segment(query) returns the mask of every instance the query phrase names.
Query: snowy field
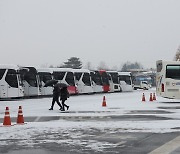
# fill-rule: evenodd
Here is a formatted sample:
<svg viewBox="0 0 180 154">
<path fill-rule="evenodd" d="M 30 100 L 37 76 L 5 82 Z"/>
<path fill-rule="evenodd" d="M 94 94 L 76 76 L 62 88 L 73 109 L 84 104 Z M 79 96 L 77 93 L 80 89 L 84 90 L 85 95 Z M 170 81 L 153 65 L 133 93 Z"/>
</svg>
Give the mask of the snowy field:
<svg viewBox="0 0 180 154">
<path fill-rule="evenodd" d="M 66 104 L 70 106 L 69 110 L 65 112 L 59 111 L 59 107 L 56 103 L 53 111 L 47 110 L 50 108 L 52 99 L 50 96 L 49 98 L 25 99 L 9 101 L 0 101 L 0 119 L 4 119 L 5 108 L 9 106 L 10 116 L 11 117 L 17 118 L 18 111 L 18 107 L 22 106 L 23 111 L 23 115 L 26 123 L 26 117 L 38 117 L 34 120 L 37 121 L 39 117 L 48 117 L 52 116 L 59 117 L 59 120 L 47 122 L 27 122 L 27 124 L 22 126 L 17 125 L 12 127 L 7 128 L 10 130 L 17 129 L 20 127 L 28 128 L 33 126 L 38 129 L 40 129 L 44 127 L 51 128 L 61 127 L 61 129 L 71 128 L 78 127 L 87 127 L 118 128 L 126 128 L 125 132 L 126 131 L 131 131 L 131 128 L 141 128 L 141 131 L 148 131 L 152 132 L 161 131 L 170 131 L 169 128 L 174 127 L 180 127 L 180 122 L 179 124 L 180 116 L 180 110 L 176 110 L 176 112 L 172 109 L 168 109 L 169 106 L 171 108 L 180 106 L 180 100 L 172 99 L 168 99 L 156 96 L 157 100 L 152 102 L 149 101 L 150 93 L 154 93 L 156 89 L 152 89 L 147 91 L 139 90 L 131 92 L 117 93 L 108 93 L 102 94 L 86 95 L 72 96 L 67 100 Z M 173 113 L 169 114 L 157 114 L 157 116 L 161 116 L 165 117 L 174 118 L 174 120 L 167 121 L 159 123 L 158 121 L 153 121 L 153 125 L 151 125 L 151 121 L 145 122 L 147 121 L 133 121 L 129 122 L 129 120 L 118 121 L 108 120 L 108 124 L 106 121 L 95 122 L 97 121 L 90 121 L 90 122 L 83 120 L 81 121 L 80 119 L 84 117 L 96 118 L 98 117 L 100 119 L 104 117 L 116 116 L 133 114 L 133 111 L 148 111 L 165 110 Z M 75 117 L 79 120 L 74 122 L 65 120 L 72 117 Z M 102 108 L 103 96 L 105 96 L 107 106 Z M 144 93 L 146 98 L 146 102 L 142 102 L 142 94 Z M 8 129 L 5 127 L 1 127 L 1 132 Z M 152 115 L 148 113 L 144 115 Z M 13 121 L 12 124 L 16 124 Z M 3 121 L 1 121 L 2 126 Z"/>
<path fill-rule="evenodd" d="M 59 111 L 59 107 L 56 103 L 53 111 L 49 111 L 51 104 L 52 97 L 47 98 L 27 99 L 8 101 L 0 101 L 0 117 L 1 121 L 0 134 L 1 146 L 8 144 L 8 139 L 14 139 L 18 140 L 18 144 L 26 145 L 28 147 L 33 147 L 37 144 L 34 140 L 37 136 L 41 136 L 41 139 L 39 139 L 38 144 L 45 143 L 55 142 L 58 144 L 69 143 L 70 145 L 79 144 L 83 144 L 83 141 L 78 140 L 79 137 L 87 136 L 86 132 L 97 130 L 101 132 L 105 132 L 108 130 L 109 133 L 120 132 L 141 132 L 162 133 L 179 131 L 180 129 L 173 129 L 176 128 L 180 128 L 180 105 L 179 100 L 162 98 L 156 96 L 157 100 L 149 103 L 149 94 L 155 92 L 155 88 L 147 91 L 139 90 L 131 92 L 98 94 L 88 95 L 71 96 L 66 103 L 70 106 L 69 110 L 66 112 Z M 5 108 L 9 107 L 11 118 L 17 119 L 18 110 L 18 106 L 22 106 L 24 117 L 26 124 L 22 125 L 16 125 L 9 127 L 5 127 L 2 125 L 4 116 Z M 142 117 L 151 115 L 159 117 L 171 118 L 166 120 L 140 120 L 137 118 L 133 119 L 132 116 L 137 117 L 137 115 Z M 102 145 L 98 145 L 97 141 L 93 145 L 93 141 L 89 140 L 91 147 L 100 149 Z M 38 121 L 43 117 L 56 117 L 56 120 Z M 102 107 L 103 96 L 106 96 L 106 107 Z M 145 93 L 146 98 L 146 102 L 142 102 L 142 94 Z M 34 117 L 33 122 L 27 122 L 26 119 L 30 117 Z M 131 116 L 131 118 L 122 119 L 123 116 Z M 16 124 L 16 120 L 12 120 L 12 124 Z M 164 112 L 156 112 L 156 110 Z M 72 138 L 76 138 L 76 140 L 72 140 Z M 103 143 L 104 145 L 109 143 Z"/>
</svg>

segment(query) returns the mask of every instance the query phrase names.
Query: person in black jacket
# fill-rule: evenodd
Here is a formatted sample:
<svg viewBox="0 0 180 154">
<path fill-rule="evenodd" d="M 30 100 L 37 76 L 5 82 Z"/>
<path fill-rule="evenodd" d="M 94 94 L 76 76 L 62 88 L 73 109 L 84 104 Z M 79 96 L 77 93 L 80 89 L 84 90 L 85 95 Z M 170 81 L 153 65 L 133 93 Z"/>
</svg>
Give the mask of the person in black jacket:
<svg viewBox="0 0 180 154">
<path fill-rule="evenodd" d="M 69 93 L 67 89 L 67 87 L 64 87 L 60 88 L 60 99 L 62 102 L 62 110 L 60 111 L 65 111 L 65 108 L 63 107 L 66 107 L 68 111 L 69 107 L 69 106 L 65 104 L 65 102 L 67 99 L 68 97 L 69 99 Z"/>
<path fill-rule="evenodd" d="M 60 91 L 60 87 L 59 89 L 58 85 L 54 85 L 53 94 L 52 104 L 49 110 L 53 110 L 53 108 L 56 101 L 59 106 L 60 108 L 60 110 L 62 110 L 62 106 L 59 101 Z"/>
</svg>

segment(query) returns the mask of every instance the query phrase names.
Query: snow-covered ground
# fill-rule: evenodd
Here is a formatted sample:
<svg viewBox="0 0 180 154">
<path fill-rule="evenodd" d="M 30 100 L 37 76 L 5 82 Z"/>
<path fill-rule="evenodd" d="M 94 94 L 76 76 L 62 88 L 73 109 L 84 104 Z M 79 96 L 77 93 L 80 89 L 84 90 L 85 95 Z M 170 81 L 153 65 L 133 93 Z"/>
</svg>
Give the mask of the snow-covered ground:
<svg viewBox="0 0 180 154">
<path fill-rule="evenodd" d="M 25 141 L 29 147 L 34 146 L 35 142 L 32 140 L 39 135 L 47 134 L 48 132 L 62 134 L 66 135 L 67 134 L 71 136 L 71 138 L 77 138 L 84 135 L 83 131 L 90 131 L 95 128 L 102 131 L 108 130 L 109 133 L 120 132 L 146 132 L 163 133 L 168 132 L 179 131 L 179 129 L 173 129 L 180 127 L 180 109 L 172 109 L 180 107 L 180 100 L 170 99 L 171 100 L 155 96 L 157 97 L 157 101 L 149 102 L 149 96 L 151 92 L 155 92 L 155 88 L 147 91 L 139 90 L 131 92 L 117 93 L 96 94 L 92 95 L 87 95 L 71 96 L 66 103 L 70 106 L 69 111 L 67 112 L 60 112 L 57 104 L 55 104 L 53 112 L 48 110 L 51 105 L 52 98 L 47 98 L 27 99 L 8 101 L 0 101 L 0 119 L 4 118 L 5 107 L 9 107 L 11 117 L 17 117 L 18 111 L 18 107 L 22 106 L 24 118 L 26 123 L 25 125 L 16 125 L 9 127 L 5 127 L 2 125 L 3 121 L 1 121 L 0 134 L 1 145 L 7 144 L 7 139 L 20 139 L 22 140 L 18 143 L 23 145 Z M 118 117 L 125 115 L 132 117 L 138 115 L 146 116 L 149 115 L 156 115 L 154 116 L 173 118 L 168 120 L 145 120 L 129 119 L 125 120 L 119 119 L 111 119 L 112 116 Z M 39 117 L 52 117 L 54 116 L 59 117 L 59 120 L 48 121 L 40 122 L 26 122 L 26 117 L 36 117 L 34 121 L 38 121 Z M 49 140 L 41 140 L 42 143 L 51 142 L 55 140 L 60 143 L 65 142 L 70 144 L 74 144 L 73 141 L 67 138 L 62 140 L 58 140 L 55 136 L 48 135 Z M 106 98 L 107 107 L 102 107 L 103 96 L 107 97 Z M 142 94 L 145 93 L 146 98 L 146 102 L 142 102 Z M 159 111 L 167 111 L 171 113 L 156 113 L 157 109 Z M 88 117 L 87 119 L 83 119 L 83 117 Z M 75 144 L 78 144 L 77 139 Z M 154 112 L 147 112 L 149 111 L 156 111 Z M 168 107 L 172 107 L 170 110 Z M 16 122 L 12 122 L 13 125 Z M 144 111 L 142 112 L 137 112 L 138 111 Z M 100 145 L 97 146 L 100 148 Z"/>
</svg>

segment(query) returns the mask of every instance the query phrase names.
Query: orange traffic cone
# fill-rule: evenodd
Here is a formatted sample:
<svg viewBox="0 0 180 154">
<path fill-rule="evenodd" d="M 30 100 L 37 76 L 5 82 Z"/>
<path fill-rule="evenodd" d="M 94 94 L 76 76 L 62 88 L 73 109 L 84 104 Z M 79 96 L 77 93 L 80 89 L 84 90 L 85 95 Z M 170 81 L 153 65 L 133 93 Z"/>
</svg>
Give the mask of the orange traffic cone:
<svg viewBox="0 0 180 154">
<path fill-rule="evenodd" d="M 146 101 L 145 98 L 145 94 L 143 92 L 142 101 Z"/>
<path fill-rule="evenodd" d="M 106 103 L 105 96 L 103 96 L 103 98 L 102 107 L 106 107 Z"/>
<path fill-rule="evenodd" d="M 23 115 L 22 108 L 20 105 L 19 107 L 17 120 L 17 124 L 24 124 L 24 119 Z"/>
<path fill-rule="evenodd" d="M 156 97 L 154 92 L 153 95 L 153 100 L 156 100 Z"/>
<path fill-rule="evenodd" d="M 3 125 L 6 126 L 11 126 L 11 121 L 9 111 L 9 107 L 6 107 L 4 119 Z"/>
<path fill-rule="evenodd" d="M 150 96 L 149 101 L 153 101 L 152 93 L 150 93 Z"/>
</svg>

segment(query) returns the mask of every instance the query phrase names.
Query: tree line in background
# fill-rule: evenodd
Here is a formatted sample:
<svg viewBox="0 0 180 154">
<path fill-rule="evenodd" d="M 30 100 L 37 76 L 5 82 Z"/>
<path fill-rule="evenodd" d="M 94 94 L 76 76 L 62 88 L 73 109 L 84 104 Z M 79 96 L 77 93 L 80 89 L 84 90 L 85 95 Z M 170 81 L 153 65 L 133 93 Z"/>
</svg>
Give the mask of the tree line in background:
<svg viewBox="0 0 180 154">
<path fill-rule="evenodd" d="M 84 66 L 83 65 L 80 59 L 81 58 L 76 57 L 72 57 L 70 58 L 65 62 L 61 65 L 57 67 L 64 68 L 71 68 L 78 69 L 85 68 L 90 70 L 94 70 L 96 68 L 93 68 L 90 62 L 86 62 L 88 63 Z M 124 72 L 128 71 L 132 69 L 143 69 L 143 66 L 138 62 L 136 62 L 132 63 L 127 61 L 123 64 L 122 65 L 121 69 L 119 69 L 115 66 L 116 67 L 110 68 L 108 67 L 105 62 L 100 62 L 99 66 L 97 68 L 98 70 L 103 69 L 107 70 L 111 70 L 124 71 Z M 180 46 L 179 46 L 176 52 L 173 60 L 176 61 L 180 61 Z"/>
<path fill-rule="evenodd" d="M 78 69 L 85 68 L 90 70 L 94 70 L 95 68 L 93 68 L 90 62 L 86 62 L 88 63 L 84 66 L 83 65 L 80 59 L 81 58 L 76 57 L 72 57 L 70 58 L 65 62 L 59 66 L 56 67 L 63 68 L 69 68 Z M 108 70 L 114 70 L 123 71 L 127 71 L 131 69 L 141 69 L 143 68 L 141 64 L 137 62 L 133 63 L 127 62 L 123 64 L 121 69 L 119 69 L 115 66 L 116 67 L 110 68 L 108 67 L 105 62 L 100 62 L 99 66 L 97 68 L 99 70 L 103 69 Z M 54 66 L 49 66 L 52 67 Z"/>
</svg>

